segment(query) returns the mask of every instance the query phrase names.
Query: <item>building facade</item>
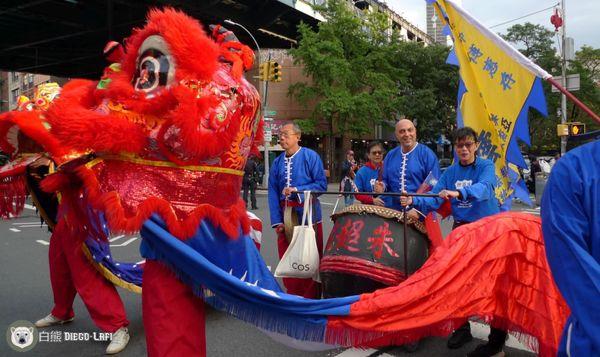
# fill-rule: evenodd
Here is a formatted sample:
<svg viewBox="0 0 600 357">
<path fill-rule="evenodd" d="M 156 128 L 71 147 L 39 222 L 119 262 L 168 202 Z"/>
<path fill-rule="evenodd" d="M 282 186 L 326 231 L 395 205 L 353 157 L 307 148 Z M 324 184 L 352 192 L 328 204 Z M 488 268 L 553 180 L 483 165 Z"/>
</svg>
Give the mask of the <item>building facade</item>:
<svg viewBox="0 0 600 357">
<path fill-rule="evenodd" d="M 444 23 L 443 22 L 434 8 L 433 4 L 428 3 L 426 6 L 426 17 L 427 33 L 437 44 L 447 45 L 447 35 L 443 34 Z"/>
<path fill-rule="evenodd" d="M 261 62 L 269 61 L 277 61 L 282 67 L 282 82 L 260 82 L 255 78 L 259 74 L 255 71 L 248 73 L 247 77 L 260 91 L 262 96 L 266 92 L 265 121 L 265 137 L 270 140 L 267 150 L 271 161 L 281 152 L 281 148 L 277 143 L 277 133 L 282 124 L 286 122 L 309 117 L 313 109 L 310 105 L 306 108 L 298 103 L 293 97 L 288 96 L 288 88 L 294 83 L 311 81 L 303 74 L 302 65 L 294 65 L 292 56 L 285 50 L 277 49 L 262 49 L 261 54 Z M 394 123 L 390 123 L 390 128 L 385 128 L 374 124 L 371 132 L 362 136 L 349 138 L 339 136 L 331 139 L 325 134 L 329 131 L 324 122 L 322 127 L 317 128 L 314 134 L 302 134 L 301 145 L 311 148 L 320 154 L 326 169 L 330 174 L 330 181 L 338 181 L 345 152 L 350 149 L 355 150 L 357 160 L 362 159 L 369 141 L 375 139 L 380 140 L 391 148 L 396 145 L 393 130 Z M 428 45 L 433 43 L 434 39 L 426 33 L 395 12 L 382 2 L 371 0 L 349 1 L 359 13 L 367 11 L 378 11 L 386 13 L 389 19 L 390 31 L 398 31 L 401 40 L 418 42 Z M 327 152 L 333 148 L 333 152 Z M 264 146 L 261 151 L 265 152 Z"/>
<path fill-rule="evenodd" d="M 31 99 L 33 98 L 36 87 L 40 84 L 50 82 L 56 82 L 60 85 L 65 83 L 67 79 L 52 76 L 29 73 L 13 72 L 1 72 L 0 79 L 1 83 L 0 98 L 0 112 L 16 109 L 19 96 L 23 95 Z"/>
</svg>

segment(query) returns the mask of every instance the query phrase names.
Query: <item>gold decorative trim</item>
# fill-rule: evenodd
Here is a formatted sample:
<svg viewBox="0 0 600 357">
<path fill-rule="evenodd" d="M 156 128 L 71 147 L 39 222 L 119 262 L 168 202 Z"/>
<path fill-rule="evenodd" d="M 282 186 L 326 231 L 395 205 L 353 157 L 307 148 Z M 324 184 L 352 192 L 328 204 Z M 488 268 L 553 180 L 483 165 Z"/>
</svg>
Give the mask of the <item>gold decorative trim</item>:
<svg viewBox="0 0 600 357">
<path fill-rule="evenodd" d="M 388 208 L 374 205 L 356 204 L 346 207 L 341 211 L 337 213 L 331 215 L 332 220 L 342 215 L 350 213 L 362 214 L 367 213 L 372 213 L 385 218 L 390 218 L 395 219 L 399 222 L 404 222 L 404 217 L 403 212 Z M 427 234 L 425 226 L 421 221 L 412 219 L 413 218 L 408 217 L 407 223 L 412 225 L 423 234 Z"/>
<path fill-rule="evenodd" d="M 142 165 L 161 167 L 165 167 L 204 172 L 212 172 L 228 174 L 240 176 L 244 176 L 244 171 L 235 169 L 220 167 L 197 165 L 191 165 L 181 166 L 169 161 L 163 161 L 143 159 L 134 155 L 126 154 L 122 154 L 120 155 L 100 155 L 95 159 L 87 163 L 86 167 L 90 168 L 103 161 L 104 160 L 113 160 L 124 161 Z"/>
<path fill-rule="evenodd" d="M 97 270 L 103 277 L 113 284 L 120 287 L 135 293 L 140 294 L 142 293 L 142 288 L 132 283 L 127 282 L 118 277 L 105 267 L 95 261 L 92 256 L 87 246 L 83 242 L 82 249 L 84 253 L 90 262 Z"/>
</svg>

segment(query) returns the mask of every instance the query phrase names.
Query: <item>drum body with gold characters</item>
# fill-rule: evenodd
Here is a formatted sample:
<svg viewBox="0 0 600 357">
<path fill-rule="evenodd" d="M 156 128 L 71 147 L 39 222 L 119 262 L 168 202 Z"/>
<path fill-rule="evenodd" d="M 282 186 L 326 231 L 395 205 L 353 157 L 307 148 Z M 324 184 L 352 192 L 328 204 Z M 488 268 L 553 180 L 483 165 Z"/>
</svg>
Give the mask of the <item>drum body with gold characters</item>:
<svg viewBox="0 0 600 357">
<path fill-rule="evenodd" d="M 384 287 L 397 285 L 421 267 L 429 256 L 429 243 L 424 225 L 409 218 L 407 222 L 407 263 L 404 262 L 404 232 L 403 213 L 392 209 L 377 206 L 356 204 L 348 207 L 332 216 L 334 226 L 329 237 L 320 266 L 320 272 L 324 297 L 339 297 L 366 293 Z"/>
</svg>

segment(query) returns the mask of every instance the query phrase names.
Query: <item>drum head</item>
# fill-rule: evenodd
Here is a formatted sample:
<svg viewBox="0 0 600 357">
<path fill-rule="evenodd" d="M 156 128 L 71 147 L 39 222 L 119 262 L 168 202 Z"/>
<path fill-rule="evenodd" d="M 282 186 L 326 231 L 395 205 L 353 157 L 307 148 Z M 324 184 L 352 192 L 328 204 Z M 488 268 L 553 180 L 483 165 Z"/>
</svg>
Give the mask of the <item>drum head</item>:
<svg viewBox="0 0 600 357">
<path fill-rule="evenodd" d="M 346 287 L 346 295 L 351 295 L 360 290 L 381 284 L 385 286 L 396 285 L 418 270 L 425 262 L 429 255 L 429 241 L 420 222 L 407 221 L 405 234 L 402 212 L 380 207 L 365 205 L 352 205 L 332 217 L 335 223 L 326 246 L 320 269 L 325 293 L 338 296 L 340 293 L 335 285 L 340 284 Z M 407 249 L 406 260 L 404 252 L 405 240 Z M 377 283 L 365 283 L 368 279 Z M 352 276 L 356 276 L 356 280 L 352 282 Z M 331 286 L 333 290 L 329 291 L 327 286 Z"/>
</svg>

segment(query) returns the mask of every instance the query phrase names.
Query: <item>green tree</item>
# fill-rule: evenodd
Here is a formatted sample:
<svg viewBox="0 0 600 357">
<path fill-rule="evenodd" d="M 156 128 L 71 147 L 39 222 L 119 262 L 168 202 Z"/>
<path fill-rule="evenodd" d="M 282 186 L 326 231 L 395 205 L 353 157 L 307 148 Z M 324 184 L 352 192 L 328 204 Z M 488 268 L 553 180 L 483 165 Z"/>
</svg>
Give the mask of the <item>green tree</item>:
<svg viewBox="0 0 600 357">
<path fill-rule="evenodd" d="M 589 46 L 582 46 L 580 50 L 575 53 L 575 60 L 571 62 L 569 73 L 578 73 L 580 76 L 580 90 L 575 93 L 580 100 L 586 104 L 590 109 L 596 113 L 600 113 L 600 49 L 596 49 Z M 578 107 L 572 104 L 569 111 L 569 120 L 585 122 L 589 130 L 596 130 L 600 129 L 599 125 Z"/>
<path fill-rule="evenodd" d="M 423 46 L 419 43 L 411 42 L 400 42 L 397 47 L 397 52 L 393 59 L 394 66 L 403 69 L 407 76 L 407 80 L 400 89 L 401 99 L 401 104 L 398 109 L 400 113 L 416 120 L 417 122 L 419 139 L 426 141 L 436 141 L 440 134 L 450 135 L 456 124 L 456 107 L 458 84 L 458 68 L 445 63 L 450 48 L 438 45 Z"/>
<path fill-rule="evenodd" d="M 536 25 L 529 23 L 515 25 L 507 29 L 507 33 L 501 37 L 516 46 L 523 54 L 545 70 L 554 76 L 560 75 L 560 60 L 556 54 L 556 50 L 553 46 L 555 36 L 553 32 L 540 25 Z M 560 141 L 556 133 L 556 125 L 561 121 L 557 115 L 557 109 L 560 108 L 560 96 L 555 93 L 552 93 L 550 84 L 544 81 L 543 85 L 548 107 L 548 118 L 544 117 L 535 111 L 529 112 L 529 129 L 531 140 L 531 146 L 528 152 L 539 154 L 558 151 L 560 147 Z"/>
<path fill-rule="evenodd" d="M 330 139 L 337 135 L 366 133 L 373 129 L 375 125 L 392 116 L 399 103 L 395 78 L 402 78 L 401 71 L 391 65 L 389 60 L 393 53 L 386 31 L 384 15 L 378 12 L 366 14 L 364 18 L 358 15 L 345 1 L 333 0 L 315 8 L 325 19 L 316 30 L 303 23 L 299 26 L 300 39 L 298 46 L 290 51 L 296 64 L 302 63 L 305 74 L 312 79 L 312 83 L 300 82 L 290 85 L 289 94 L 296 97 L 301 104 L 314 106 L 311 116 L 299 122 L 306 131 L 325 131 Z M 331 144 L 327 152 L 328 156 L 334 152 L 332 140 L 327 140 Z M 333 158 L 329 156 L 326 161 L 333 162 Z"/>
<path fill-rule="evenodd" d="M 359 13 L 344 0 L 331 0 L 315 8 L 326 19 L 314 29 L 304 23 L 299 26 L 299 42 L 297 47 L 290 50 L 296 64 L 302 64 L 305 75 L 310 78 L 312 82 L 299 82 L 290 86 L 289 91 L 300 103 L 314 108 L 310 117 L 299 122 L 304 130 L 324 132 L 330 137 L 372 132 L 377 123 L 387 128 L 400 116 L 406 115 L 418 120 L 420 138 L 434 139 L 440 132 L 440 128 L 450 127 L 449 118 L 454 119 L 454 102 L 456 97 L 457 71 L 444 63 L 448 50 L 444 47 L 402 42 L 397 33 L 392 32 L 389 20 L 384 13 L 375 11 Z M 327 161 L 333 162 L 331 155 L 335 150 L 331 145 L 327 151 Z"/>
<path fill-rule="evenodd" d="M 539 25 L 534 25 L 530 23 L 512 26 L 503 37 L 508 41 L 517 45 L 521 52 L 553 76 L 561 76 L 561 71 L 560 59 L 557 55 L 557 51 L 553 46 L 555 33 Z M 576 73 L 580 74 L 581 89 L 574 93 L 577 97 L 596 113 L 600 112 L 600 49 L 584 46 L 576 53 L 575 60 L 569 64 L 568 74 Z M 530 133 L 532 145 L 530 151 L 537 154 L 559 151 L 560 141 L 556 133 L 556 125 L 561 121 L 558 113 L 561 97 L 560 93 L 552 93 L 550 83 L 544 82 L 544 88 L 548 105 L 549 118 L 544 118 L 535 111 L 530 114 Z M 589 130 L 598 129 L 598 125 L 573 103 L 568 100 L 567 105 L 567 117 L 569 121 L 581 121 L 588 125 Z"/>
</svg>

